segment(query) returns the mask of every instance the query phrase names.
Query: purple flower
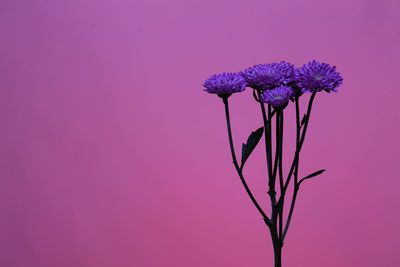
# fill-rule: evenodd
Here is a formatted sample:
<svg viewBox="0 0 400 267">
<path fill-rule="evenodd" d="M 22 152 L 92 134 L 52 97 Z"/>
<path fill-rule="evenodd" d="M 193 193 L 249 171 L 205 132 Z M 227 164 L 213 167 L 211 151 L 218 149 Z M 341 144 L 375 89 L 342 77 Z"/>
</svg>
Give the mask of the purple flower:
<svg viewBox="0 0 400 267">
<path fill-rule="evenodd" d="M 294 73 L 295 69 L 294 65 L 283 61 L 279 63 L 262 64 L 256 65 L 245 70 L 239 73 L 245 78 L 248 87 L 259 90 L 265 90 L 280 86 L 281 85 L 290 83 L 294 78 Z"/>
<path fill-rule="evenodd" d="M 215 74 L 208 78 L 203 85 L 206 89 L 204 90 L 210 93 L 217 94 L 221 97 L 227 97 L 236 92 L 241 92 L 245 90 L 246 83 L 242 76 L 236 73 L 224 73 L 220 74 Z"/>
<path fill-rule="evenodd" d="M 280 85 L 282 86 L 269 90 L 263 91 L 261 95 L 260 96 L 260 100 L 263 102 L 270 104 L 275 107 L 280 107 L 286 104 L 290 98 L 293 94 L 293 90 L 289 87 L 285 85 Z"/>
<path fill-rule="evenodd" d="M 335 71 L 336 67 L 325 63 L 321 63 L 314 60 L 304 65 L 296 71 L 296 75 L 297 85 L 302 88 L 302 92 L 318 92 L 323 90 L 327 92 L 333 91 L 337 92 L 336 88 L 342 84 L 343 79 L 340 75 L 340 73 Z"/>
</svg>

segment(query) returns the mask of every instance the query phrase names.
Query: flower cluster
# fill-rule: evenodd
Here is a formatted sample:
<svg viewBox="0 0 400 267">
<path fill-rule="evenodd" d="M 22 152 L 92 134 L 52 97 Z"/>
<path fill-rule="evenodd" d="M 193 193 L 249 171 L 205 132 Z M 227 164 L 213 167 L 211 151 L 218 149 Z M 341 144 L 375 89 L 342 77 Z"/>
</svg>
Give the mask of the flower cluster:
<svg viewBox="0 0 400 267">
<path fill-rule="evenodd" d="M 325 63 L 321 63 L 314 60 L 297 69 L 294 65 L 284 61 L 278 63 L 262 64 L 256 65 L 237 73 L 229 73 L 215 74 L 206 80 L 204 86 L 206 92 L 217 94 L 222 97 L 228 97 L 233 93 L 244 91 L 246 86 L 255 89 L 259 94 L 260 100 L 275 107 L 283 107 L 294 95 L 298 96 L 302 93 L 309 92 L 313 93 L 323 91 L 330 92 L 332 91 L 337 92 L 336 88 L 342 84 L 343 79 L 338 71 L 336 73 L 336 67 Z"/>
<path fill-rule="evenodd" d="M 297 194 L 302 182 L 323 173 L 325 169 L 314 172 L 298 180 L 299 158 L 308 127 L 313 102 L 317 93 L 322 91 L 329 92 L 336 92 L 338 87 L 342 84 L 343 79 L 335 66 L 313 60 L 299 68 L 290 63 L 283 61 L 277 63 L 259 64 L 236 73 L 229 73 L 215 74 L 208 78 L 203 85 L 208 93 L 216 94 L 222 98 L 225 110 L 226 122 L 231 153 L 234 166 L 247 193 L 268 227 L 270 231 L 273 244 L 283 244 L 292 216 Z M 244 91 L 246 87 L 252 88 L 253 96 L 260 106 L 262 114 L 263 126 L 252 132 L 247 139 L 247 142 L 242 144 L 241 162 L 237 160 L 232 132 L 228 97 L 235 93 Z M 264 135 L 265 141 L 265 147 L 267 163 L 268 183 L 268 192 L 272 205 L 271 215 L 267 214 L 253 195 L 246 182 L 243 173 L 244 165 Z M 287 178 L 283 176 L 285 161 L 283 161 L 284 149 L 283 143 L 284 137 L 284 116 L 284 109 L 289 105 L 289 100 L 295 103 L 295 111 L 296 135 L 295 151 Z M 284 208 L 285 198 L 291 180 L 294 185 L 290 208 Z M 274 246 L 275 266 L 281 266 L 281 253 L 282 246 Z M 307 111 L 303 114 L 300 104 L 302 94 L 311 93 L 308 99 Z M 282 216 L 285 210 L 289 211 L 288 216 Z M 279 194 L 275 194 L 277 185 Z M 282 225 L 286 226 L 282 233 Z M 279 178 L 279 185 L 275 183 Z"/>
</svg>

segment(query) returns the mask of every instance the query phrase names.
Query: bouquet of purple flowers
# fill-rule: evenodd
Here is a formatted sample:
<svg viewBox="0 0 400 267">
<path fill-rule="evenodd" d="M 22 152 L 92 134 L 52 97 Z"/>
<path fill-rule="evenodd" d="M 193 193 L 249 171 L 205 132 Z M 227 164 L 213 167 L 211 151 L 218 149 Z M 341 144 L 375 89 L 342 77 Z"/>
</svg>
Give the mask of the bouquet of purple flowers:
<svg viewBox="0 0 400 267">
<path fill-rule="evenodd" d="M 292 216 L 298 192 L 303 181 L 321 174 L 326 170 L 319 170 L 299 179 L 299 162 L 300 152 L 304 142 L 313 103 L 317 93 L 322 91 L 329 92 L 337 92 L 336 88 L 342 84 L 342 78 L 335 67 L 325 63 L 321 63 L 314 60 L 298 68 L 291 64 L 283 61 L 279 63 L 263 64 L 256 65 L 238 73 L 225 73 L 213 75 L 205 81 L 204 86 L 208 93 L 217 94 L 222 100 L 225 106 L 225 110 L 229 141 L 234 166 L 247 193 L 268 227 L 272 238 L 275 260 L 275 267 L 282 267 L 282 249 Z M 240 163 L 237 159 L 233 143 L 232 132 L 230 120 L 228 100 L 233 93 L 242 92 L 247 87 L 252 88 L 254 97 L 260 106 L 264 125 L 249 135 L 247 142 L 242 145 L 242 154 Z M 245 163 L 261 139 L 264 133 L 267 163 L 268 183 L 268 193 L 272 207 L 271 215 L 267 215 L 254 197 L 245 180 L 243 170 Z M 296 148 L 288 174 L 284 177 L 282 162 L 282 158 L 284 110 L 290 101 L 295 103 L 296 115 Z M 293 193 L 290 204 L 289 212 L 285 219 L 283 215 L 286 194 L 291 181 L 293 181 Z M 299 100 L 304 93 L 310 93 L 307 110 L 300 120 Z M 272 138 L 273 118 L 275 122 L 275 138 Z M 273 153 L 272 143 L 275 139 L 275 153 Z M 279 187 L 279 195 L 276 194 Z"/>
</svg>

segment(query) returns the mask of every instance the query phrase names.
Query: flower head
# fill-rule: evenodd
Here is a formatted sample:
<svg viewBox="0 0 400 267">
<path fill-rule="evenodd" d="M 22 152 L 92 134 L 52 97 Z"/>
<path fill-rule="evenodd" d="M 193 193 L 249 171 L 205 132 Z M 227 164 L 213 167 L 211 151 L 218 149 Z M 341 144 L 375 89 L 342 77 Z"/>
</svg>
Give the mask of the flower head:
<svg viewBox="0 0 400 267">
<path fill-rule="evenodd" d="M 227 97 L 236 92 L 241 92 L 245 90 L 246 83 L 242 76 L 236 73 L 224 73 L 220 74 L 215 74 L 208 78 L 203 85 L 208 93 L 218 94 L 218 96 Z"/>
<path fill-rule="evenodd" d="M 284 105 L 288 102 L 290 98 L 293 94 L 293 90 L 289 87 L 285 85 L 280 85 L 282 86 L 269 90 L 263 91 L 261 95 L 260 96 L 260 100 L 263 102 L 270 104 L 275 107 L 280 107 Z"/>
<path fill-rule="evenodd" d="M 325 63 L 321 63 L 314 60 L 304 65 L 296 71 L 296 75 L 297 85 L 302 88 L 302 92 L 316 92 L 324 90 L 325 92 L 337 91 L 336 88 L 342 84 L 343 77 L 341 77 L 339 72 L 336 72 L 336 67 Z"/>
<path fill-rule="evenodd" d="M 294 73 L 295 69 L 294 65 L 283 61 L 279 63 L 262 64 L 256 65 L 245 70 L 239 73 L 244 77 L 246 81 L 248 86 L 254 89 L 265 90 L 280 86 L 286 84 L 290 83 L 294 78 Z"/>
</svg>

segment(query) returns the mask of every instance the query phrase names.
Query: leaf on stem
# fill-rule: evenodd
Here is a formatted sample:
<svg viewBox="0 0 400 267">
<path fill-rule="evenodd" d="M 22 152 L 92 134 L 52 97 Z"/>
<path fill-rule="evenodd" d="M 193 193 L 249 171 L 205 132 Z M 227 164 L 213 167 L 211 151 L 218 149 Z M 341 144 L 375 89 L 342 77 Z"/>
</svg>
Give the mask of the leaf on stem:
<svg viewBox="0 0 400 267">
<path fill-rule="evenodd" d="M 262 136 L 263 135 L 264 127 L 261 127 L 255 131 L 252 132 L 248 138 L 246 144 L 243 143 L 242 148 L 242 156 L 241 165 L 240 169 L 242 169 L 244 165 L 244 164 L 252 152 L 255 148 Z"/>
<path fill-rule="evenodd" d="M 323 169 L 321 170 L 319 170 L 303 178 L 299 181 L 298 185 L 302 184 L 300 183 L 307 179 L 309 179 L 316 176 L 321 174 L 327 170 Z"/>
</svg>

